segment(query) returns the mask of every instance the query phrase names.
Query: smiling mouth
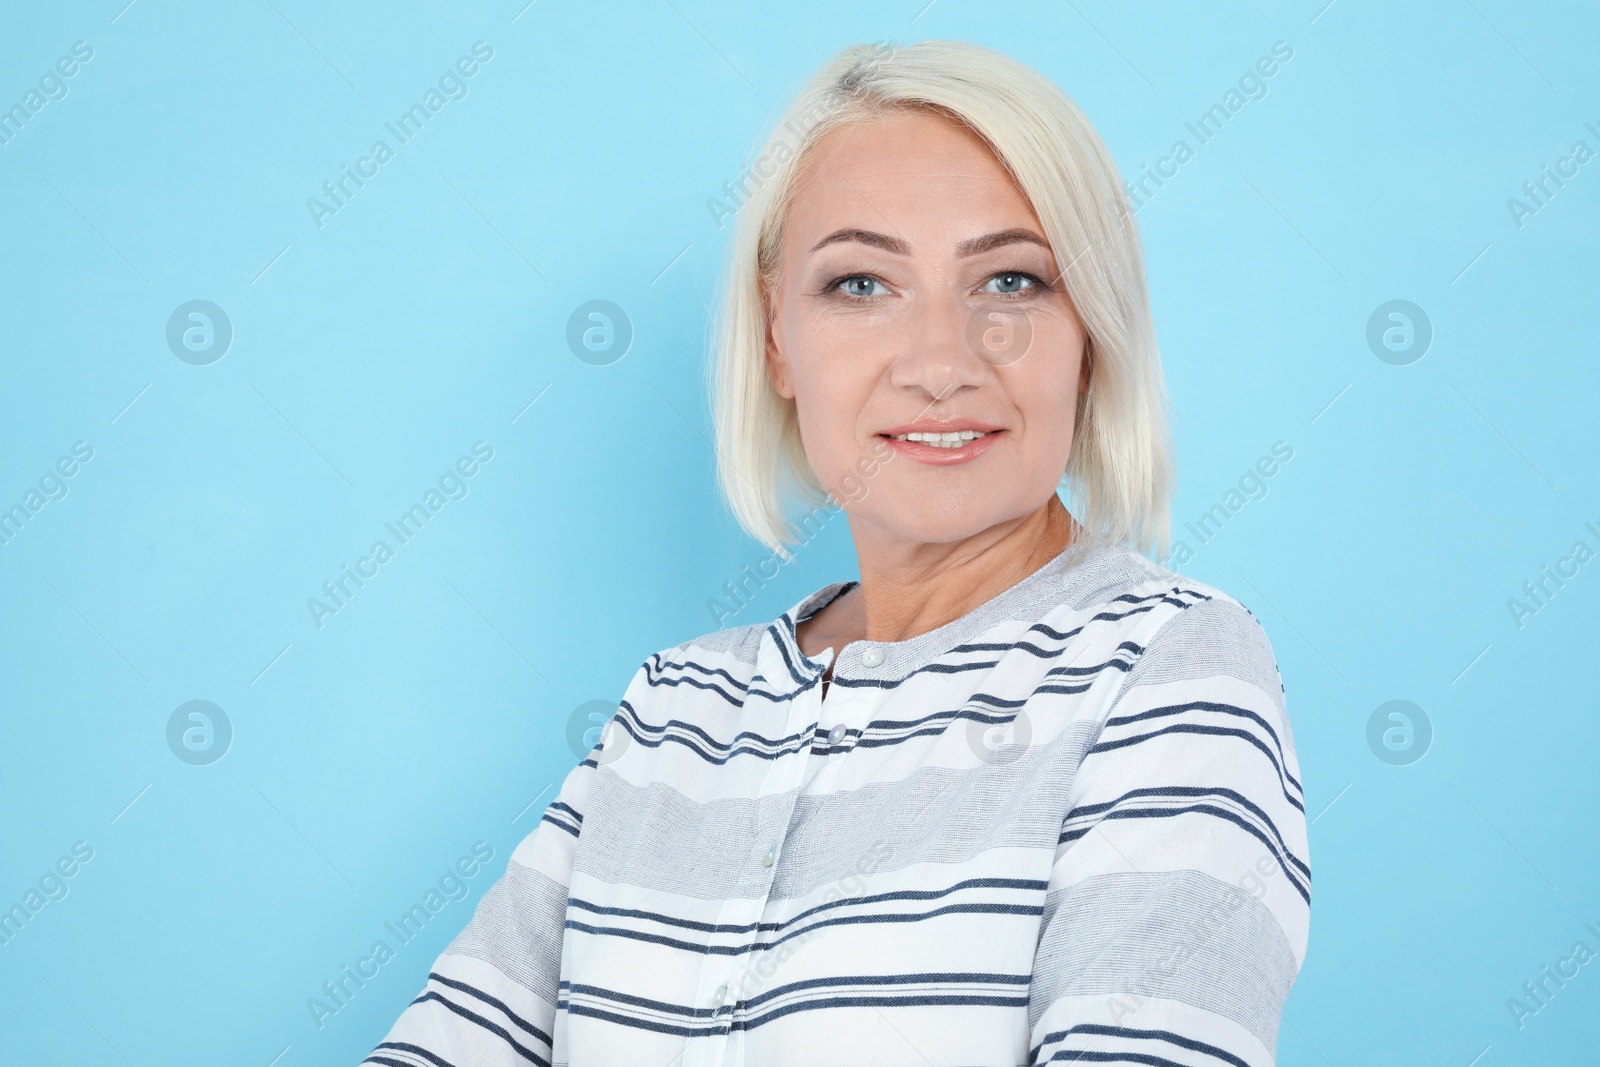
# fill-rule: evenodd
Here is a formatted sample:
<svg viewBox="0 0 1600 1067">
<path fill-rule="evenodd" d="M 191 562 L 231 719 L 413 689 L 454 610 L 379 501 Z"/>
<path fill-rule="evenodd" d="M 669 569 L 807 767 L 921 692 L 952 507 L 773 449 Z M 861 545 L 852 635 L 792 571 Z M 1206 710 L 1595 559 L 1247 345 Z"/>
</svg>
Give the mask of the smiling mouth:
<svg viewBox="0 0 1600 1067">
<path fill-rule="evenodd" d="M 959 448 L 974 440 L 989 436 L 992 432 L 969 430 L 947 432 L 916 432 L 894 435 L 882 435 L 894 440 L 915 442 L 941 448 Z"/>
</svg>

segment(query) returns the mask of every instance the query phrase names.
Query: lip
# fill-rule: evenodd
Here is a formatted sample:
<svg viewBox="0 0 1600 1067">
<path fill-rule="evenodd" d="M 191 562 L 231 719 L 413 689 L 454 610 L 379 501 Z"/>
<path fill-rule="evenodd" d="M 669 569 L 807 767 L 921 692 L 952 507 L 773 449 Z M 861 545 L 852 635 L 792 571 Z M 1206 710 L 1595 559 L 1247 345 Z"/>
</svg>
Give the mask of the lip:
<svg viewBox="0 0 1600 1067">
<path fill-rule="evenodd" d="M 880 435 L 896 453 L 918 462 L 935 466 L 956 465 L 974 460 L 989 450 L 998 441 L 1005 431 L 992 425 L 970 420 L 956 420 L 945 422 L 930 420 L 920 420 L 882 431 Z M 914 433 L 945 433 L 964 430 L 978 431 L 986 435 L 970 441 L 958 448 L 945 448 L 912 441 L 899 440 L 892 435 Z"/>
<path fill-rule="evenodd" d="M 931 419 L 920 419 L 914 422 L 891 427 L 879 432 L 882 436 L 891 436 L 912 433 L 942 433 L 969 430 L 986 433 L 997 432 L 1000 428 L 994 425 L 966 419 L 944 421 Z"/>
</svg>

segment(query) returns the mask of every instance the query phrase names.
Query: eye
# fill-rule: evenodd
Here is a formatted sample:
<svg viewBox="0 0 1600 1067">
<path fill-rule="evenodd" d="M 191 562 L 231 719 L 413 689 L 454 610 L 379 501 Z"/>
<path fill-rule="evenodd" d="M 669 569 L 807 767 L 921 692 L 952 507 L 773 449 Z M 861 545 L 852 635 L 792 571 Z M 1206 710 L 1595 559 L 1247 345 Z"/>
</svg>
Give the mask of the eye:
<svg viewBox="0 0 1600 1067">
<path fill-rule="evenodd" d="M 869 299 L 883 295 L 886 290 L 882 282 L 870 275 L 851 275 L 836 280 L 830 287 L 848 296 L 859 299 Z"/>
<path fill-rule="evenodd" d="M 1035 277 L 1024 272 L 1008 271 L 992 275 L 981 291 L 1013 296 L 1021 294 L 1035 288 L 1042 288 L 1044 284 Z"/>
</svg>

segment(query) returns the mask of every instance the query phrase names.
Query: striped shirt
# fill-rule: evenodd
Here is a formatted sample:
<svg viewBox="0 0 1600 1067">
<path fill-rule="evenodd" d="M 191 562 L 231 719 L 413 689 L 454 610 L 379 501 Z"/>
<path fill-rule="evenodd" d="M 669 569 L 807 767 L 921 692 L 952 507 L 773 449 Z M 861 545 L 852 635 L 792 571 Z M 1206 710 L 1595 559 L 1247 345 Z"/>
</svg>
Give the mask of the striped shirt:
<svg viewBox="0 0 1600 1067">
<path fill-rule="evenodd" d="M 1273 1063 L 1280 1015 L 1308 943 L 1310 876 L 1302 789 L 1277 665 L 1257 618 L 1226 594 L 1158 567 L 1124 547 L 1073 548 L 953 622 L 900 642 L 854 641 L 811 658 L 799 650 L 795 625 L 856 584 L 837 581 L 807 596 L 774 622 L 719 631 L 650 656 L 634 676 L 600 743 L 575 770 L 368 1062 L 394 1067 L 537 1064 L 672 1067 L 1097 1063 L 1258 1066 Z"/>
</svg>

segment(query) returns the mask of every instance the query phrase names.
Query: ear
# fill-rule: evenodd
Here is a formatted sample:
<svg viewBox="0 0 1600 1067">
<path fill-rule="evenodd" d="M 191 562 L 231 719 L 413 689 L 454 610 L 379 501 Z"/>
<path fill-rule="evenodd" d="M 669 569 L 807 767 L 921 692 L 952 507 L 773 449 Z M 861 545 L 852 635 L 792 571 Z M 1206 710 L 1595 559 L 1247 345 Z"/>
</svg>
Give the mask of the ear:
<svg viewBox="0 0 1600 1067">
<path fill-rule="evenodd" d="M 781 329 L 770 290 L 763 287 L 763 305 L 765 310 L 764 347 L 764 356 L 770 382 L 777 393 L 787 399 L 794 399 L 795 393 L 791 367 L 780 343 Z"/>
</svg>

